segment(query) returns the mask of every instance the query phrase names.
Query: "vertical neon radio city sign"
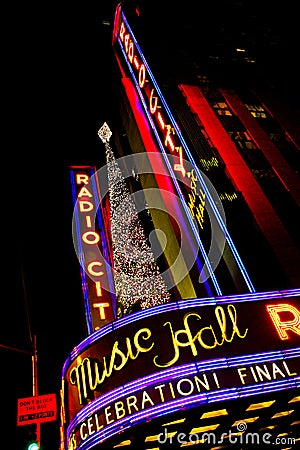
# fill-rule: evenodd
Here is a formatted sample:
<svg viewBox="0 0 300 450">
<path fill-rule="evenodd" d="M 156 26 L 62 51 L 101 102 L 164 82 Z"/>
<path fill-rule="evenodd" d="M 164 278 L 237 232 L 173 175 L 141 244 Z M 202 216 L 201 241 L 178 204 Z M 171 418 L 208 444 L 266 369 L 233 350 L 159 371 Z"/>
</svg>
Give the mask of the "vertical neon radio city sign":
<svg viewBox="0 0 300 450">
<path fill-rule="evenodd" d="M 207 255 L 209 241 L 203 243 L 199 234 L 199 227 L 205 238 L 208 233 L 204 226 L 205 208 L 214 215 L 215 221 L 226 241 L 246 287 L 251 292 L 255 291 L 254 287 L 228 231 L 223 217 L 214 200 L 202 173 L 200 172 L 190 151 L 153 75 L 147 62 L 119 5 L 116 11 L 116 16 L 114 34 L 114 44 L 117 42 L 125 60 L 136 91 L 143 106 L 144 111 L 165 161 L 177 192 L 182 200 L 193 231 L 215 287 L 218 295 L 222 295 L 221 289 L 209 263 Z M 174 156 L 175 163 L 171 165 L 168 154 Z M 192 170 L 188 169 L 185 164 L 186 160 L 192 166 Z M 184 189 L 189 186 L 188 192 Z M 194 225 L 197 221 L 198 228 Z"/>
<path fill-rule="evenodd" d="M 73 239 L 80 265 L 83 294 L 88 332 L 90 333 L 97 330 L 107 323 L 115 319 L 116 303 L 110 257 L 107 232 L 108 228 L 104 226 L 104 221 L 103 206 L 100 202 L 99 188 L 95 174 L 95 168 L 88 166 L 77 167 L 73 166 L 70 170 L 74 208 L 73 223 Z"/>
</svg>

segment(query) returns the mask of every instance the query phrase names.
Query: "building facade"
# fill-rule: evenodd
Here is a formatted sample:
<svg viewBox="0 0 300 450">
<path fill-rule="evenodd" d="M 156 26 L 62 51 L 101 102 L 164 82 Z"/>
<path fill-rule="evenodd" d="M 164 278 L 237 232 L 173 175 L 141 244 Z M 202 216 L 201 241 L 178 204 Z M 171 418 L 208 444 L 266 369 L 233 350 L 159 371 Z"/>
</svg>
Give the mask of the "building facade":
<svg viewBox="0 0 300 450">
<path fill-rule="evenodd" d="M 178 22 L 173 11 L 167 16 L 150 13 L 147 2 L 123 2 L 116 7 L 112 43 L 115 59 L 116 114 L 113 124 L 103 124 L 99 131 L 100 145 L 106 155 L 106 167 L 71 167 L 74 204 L 74 232 L 81 266 L 88 335 L 71 353 L 63 369 L 61 425 L 61 449 L 120 448 L 153 450 L 184 447 L 218 449 L 232 447 L 242 449 L 267 447 L 275 443 L 282 449 L 297 447 L 299 442 L 300 260 L 300 149 L 296 138 L 284 129 L 258 93 L 242 83 L 225 75 L 214 76 L 209 67 L 203 72 L 194 59 L 186 56 L 195 52 L 195 44 L 179 32 L 178 23 L 184 25 L 189 15 L 185 12 Z M 245 49 L 240 48 L 242 64 L 253 64 Z"/>
</svg>

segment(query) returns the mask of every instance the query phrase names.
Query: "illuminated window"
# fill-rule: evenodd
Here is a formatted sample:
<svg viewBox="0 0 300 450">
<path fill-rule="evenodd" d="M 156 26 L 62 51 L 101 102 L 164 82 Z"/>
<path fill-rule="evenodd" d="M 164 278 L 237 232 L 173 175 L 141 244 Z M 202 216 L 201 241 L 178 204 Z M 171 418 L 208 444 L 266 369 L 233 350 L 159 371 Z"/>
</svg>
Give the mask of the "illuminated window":
<svg viewBox="0 0 300 450">
<path fill-rule="evenodd" d="M 231 112 L 229 110 L 225 110 L 220 109 L 216 110 L 217 114 L 220 115 L 232 116 Z"/>
<path fill-rule="evenodd" d="M 216 102 L 218 103 L 214 103 L 213 106 L 214 108 L 227 109 L 227 104 L 224 102 Z"/>
<path fill-rule="evenodd" d="M 220 115 L 232 116 L 232 114 L 230 110 L 228 108 L 227 104 L 224 102 L 215 102 L 212 106 L 217 114 Z"/>
<path fill-rule="evenodd" d="M 230 132 L 228 133 L 230 137 L 239 147 L 243 149 L 254 150 L 257 148 L 253 141 L 251 139 L 249 135 L 246 131 L 241 131 L 237 132 Z"/>
<path fill-rule="evenodd" d="M 249 111 L 259 111 L 264 112 L 264 108 L 260 105 L 249 105 L 247 104 L 245 105 Z"/>
<path fill-rule="evenodd" d="M 253 117 L 260 118 L 267 118 L 266 114 L 263 107 L 260 105 L 247 105 L 246 103 L 246 106 L 249 111 L 252 115 Z"/>
<path fill-rule="evenodd" d="M 265 118 L 267 117 L 265 113 L 262 112 L 262 113 L 251 111 L 252 116 L 258 118 Z"/>
</svg>

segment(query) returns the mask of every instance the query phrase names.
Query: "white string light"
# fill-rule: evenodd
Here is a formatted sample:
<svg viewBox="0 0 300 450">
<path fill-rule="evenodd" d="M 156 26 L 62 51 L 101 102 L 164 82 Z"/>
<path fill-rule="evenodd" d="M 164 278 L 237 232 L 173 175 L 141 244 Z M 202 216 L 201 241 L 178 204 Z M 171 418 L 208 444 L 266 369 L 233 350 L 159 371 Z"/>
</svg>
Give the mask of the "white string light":
<svg viewBox="0 0 300 450">
<path fill-rule="evenodd" d="M 102 140 L 105 144 L 107 165 L 108 181 L 108 189 L 111 213 L 111 232 L 112 240 L 114 277 L 116 293 L 120 307 L 119 316 L 127 314 L 134 305 L 144 309 L 170 301 L 170 294 L 161 275 L 156 261 L 152 251 L 148 243 L 134 202 L 121 171 L 114 156 L 112 149 L 108 143 L 110 136 L 106 127 L 105 127 Z M 101 128 L 98 133 L 100 138 Z"/>
</svg>

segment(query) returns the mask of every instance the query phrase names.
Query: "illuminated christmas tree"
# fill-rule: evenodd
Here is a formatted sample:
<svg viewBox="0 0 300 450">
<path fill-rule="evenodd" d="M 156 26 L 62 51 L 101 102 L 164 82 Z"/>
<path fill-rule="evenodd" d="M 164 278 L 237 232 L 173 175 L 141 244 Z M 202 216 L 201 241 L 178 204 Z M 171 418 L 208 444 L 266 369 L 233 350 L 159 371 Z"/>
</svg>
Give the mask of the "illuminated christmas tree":
<svg viewBox="0 0 300 450">
<path fill-rule="evenodd" d="M 109 197 L 111 214 L 111 230 L 114 267 L 114 277 L 116 293 L 119 305 L 119 316 L 137 309 L 144 309 L 170 301 L 170 296 L 144 232 L 134 201 L 109 144 L 111 132 L 106 122 L 99 130 L 98 135 L 105 144 L 106 152 Z"/>
</svg>

